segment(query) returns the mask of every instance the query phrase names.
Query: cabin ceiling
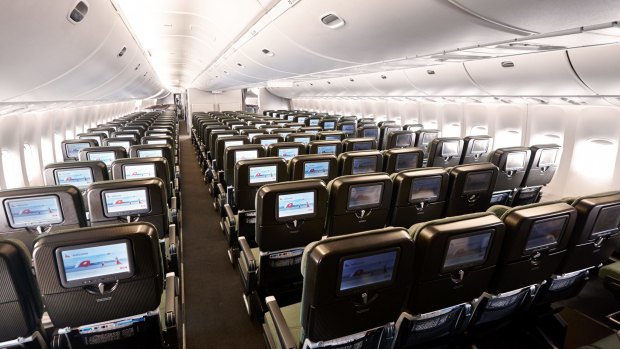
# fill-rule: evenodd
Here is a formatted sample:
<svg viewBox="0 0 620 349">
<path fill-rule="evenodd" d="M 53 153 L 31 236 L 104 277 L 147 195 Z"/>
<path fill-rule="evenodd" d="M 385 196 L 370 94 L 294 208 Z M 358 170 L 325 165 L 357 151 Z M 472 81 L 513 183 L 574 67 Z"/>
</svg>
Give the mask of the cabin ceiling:
<svg viewBox="0 0 620 349">
<path fill-rule="evenodd" d="M 613 25 L 620 10 L 620 2 L 612 0 L 519 0 L 392 0 L 388 1 L 370 0 L 343 1 L 323 0 L 266 0 L 192 1 L 112 0 L 118 7 L 140 43 L 150 55 L 150 60 L 164 84 L 172 89 L 196 88 L 209 91 L 261 86 L 292 87 L 299 83 L 374 73 L 505 56 L 620 42 L 620 31 Z M 322 18 L 331 14 L 342 19 L 344 25 L 334 28 L 323 23 Z"/>
</svg>

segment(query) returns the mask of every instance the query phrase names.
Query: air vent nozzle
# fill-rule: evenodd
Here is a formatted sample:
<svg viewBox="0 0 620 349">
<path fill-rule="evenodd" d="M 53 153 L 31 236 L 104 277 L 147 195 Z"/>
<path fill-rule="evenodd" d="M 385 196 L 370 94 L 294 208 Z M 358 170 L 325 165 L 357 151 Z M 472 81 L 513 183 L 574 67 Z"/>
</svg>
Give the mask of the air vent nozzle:
<svg viewBox="0 0 620 349">
<path fill-rule="evenodd" d="M 515 67 L 514 62 L 510 61 L 503 61 L 502 63 L 501 61 L 501 66 L 505 68 Z"/>
<path fill-rule="evenodd" d="M 80 23 L 85 17 L 88 12 L 88 6 L 85 2 L 81 1 L 79 1 L 70 12 L 68 16 L 69 21 L 75 24 Z"/>
<path fill-rule="evenodd" d="M 344 20 L 335 14 L 331 13 L 329 13 L 321 17 L 321 22 L 326 26 L 332 29 L 336 29 L 341 27 L 344 26 L 345 22 Z"/>
</svg>

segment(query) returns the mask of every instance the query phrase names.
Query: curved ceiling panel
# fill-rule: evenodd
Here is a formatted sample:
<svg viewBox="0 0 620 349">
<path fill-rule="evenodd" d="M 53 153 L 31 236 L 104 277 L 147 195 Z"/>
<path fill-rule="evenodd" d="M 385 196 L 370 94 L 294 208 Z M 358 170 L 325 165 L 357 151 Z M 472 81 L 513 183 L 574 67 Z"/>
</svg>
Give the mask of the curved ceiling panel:
<svg viewBox="0 0 620 349">
<path fill-rule="evenodd" d="M 487 93 L 483 91 L 471 81 L 462 63 L 446 64 L 405 70 L 404 72 L 413 85 L 425 93 L 432 96 L 458 96 L 481 95 L 486 95 Z"/>
<path fill-rule="evenodd" d="M 564 95 L 578 96 L 583 95 L 593 95 L 592 91 L 583 85 L 574 73 L 565 50 L 559 50 L 534 54 L 521 55 L 466 62 L 464 64 L 472 79 L 483 89 L 493 95 L 549 96 Z"/>
<path fill-rule="evenodd" d="M 620 3 L 616 0 L 592 0 L 588 1 L 578 0 L 521 0 L 517 1 L 511 0 L 448 0 L 467 11 L 493 22 L 520 29 L 538 33 L 582 27 L 585 23 L 594 24 L 617 21 L 620 10 Z"/>
<path fill-rule="evenodd" d="M 603 95 L 620 95 L 620 62 L 617 57 L 620 57 L 620 45 L 615 45 L 599 46 L 574 49 L 568 51 L 569 58 L 576 72 L 585 84 L 598 94 Z"/>
<path fill-rule="evenodd" d="M 369 63 L 398 58 L 435 53 L 448 49 L 475 45 L 481 42 L 491 42 L 514 38 L 517 33 L 479 19 L 443 1 L 420 1 L 398 0 L 384 1 L 364 0 L 348 1 L 315 0 L 311 1 L 301 1 L 273 23 L 291 40 L 314 54 L 352 63 Z M 320 20 L 328 14 L 334 14 L 344 19 L 344 26 L 332 30 Z"/>
</svg>

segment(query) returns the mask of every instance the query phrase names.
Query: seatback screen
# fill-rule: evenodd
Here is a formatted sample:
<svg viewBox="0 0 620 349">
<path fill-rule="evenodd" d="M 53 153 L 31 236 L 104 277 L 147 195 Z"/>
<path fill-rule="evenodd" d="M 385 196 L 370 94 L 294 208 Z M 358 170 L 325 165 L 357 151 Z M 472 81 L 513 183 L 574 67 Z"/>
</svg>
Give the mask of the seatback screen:
<svg viewBox="0 0 620 349">
<path fill-rule="evenodd" d="M 539 160 L 538 167 L 547 167 L 555 164 L 558 151 L 558 149 L 542 149 L 541 152 L 540 158 Z"/>
<path fill-rule="evenodd" d="M 452 157 L 460 155 L 459 152 L 458 146 L 458 142 L 443 142 L 441 153 L 441 156 L 446 158 L 448 157 Z"/>
<path fill-rule="evenodd" d="M 293 140 L 294 142 L 298 142 L 303 144 L 306 145 L 310 142 L 310 137 L 294 137 Z"/>
<path fill-rule="evenodd" d="M 341 128 L 341 131 L 346 134 L 353 134 L 355 131 L 355 125 L 351 124 L 343 124 Z"/>
<path fill-rule="evenodd" d="M 329 161 L 322 161 L 316 162 L 312 161 L 304 162 L 304 174 L 303 179 L 320 178 L 325 178 L 329 177 Z"/>
<path fill-rule="evenodd" d="M 224 141 L 224 149 L 228 147 L 235 146 L 243 145 L 244 144 L 242 140 L 234 140 L 230 141 Z"/>
<path fill-rule="evenodd" d="M 146 140 L 146 143 L 149 144 L 167 144 L 167 140 L 165 139 L 149 139 L 151 140 Z"/>
<path fill-rule="evenodd" d="M 258 151 L 256 150 L 239 151 L 235 151 L 235 162 L 242 160 L 254 159 L 258 158 Z"/>
<path fill-rule="evenodd" d="M 409 169 L 417 168 L 418 162 L 418 153 L 402 153 L 396 155 L 396 163 L 395 170 L 398 171 Z"/>
<path fill-rule="evenodd" d="M 352 185 L 349 189 L 347 208 L 349 210 L 365 209 L 370 208 L 375 208 L 381 205 L 384 183 L 378 183 L 380 184 L 358 185 Z"/>
<path fill-rule="evenodd" d="M 430 201 L 435 201 L 439 197 L 441 186 L 441 182 L 442 178 L 439 176 L 435 176 L 431 177 L 414 178 L 412 182 L 410 195 L 409 202 Z"/>
<path fill-rule="evenodd" d="M 461 237 L 454 237 L 449 240 L 448 247 L 444 260 L 442 270 L 443 272 L 455 270 L 460 270 L 464 268 L 479 265 L 485 262 L 490 243 L 493 230 L 491 229 Z"/>
<path fill-rule="evenodd" d="M 465 183 L 463 190 L 463 194 L 470 194 L 484 192 L 489 189 L 492 176 L 492 171 L 476 173 L 468 173 L 466 178 Z"/>
<path fill-rule="evenodd" d="M 115 281 L 132 277 L 134 273 L 132 248 L 129 240 L 123 239 L 104 243 L 79 245 L 59 248 L 56 251 L 57 262 L 62 286 L 69 288 Z"/>
<path fill-rule="evenodd" d="M 372 150 L 373 147 L 371 146 L 373 145 L 371 141 L 361 141 L 357 142 L 353 142 L 352 145 L 352 149 L 353 151 Z"/>
<path fill-rule="evenodd" d="M 337 146 L 335 145 L 324 145 L 322 146 L 317 146 L 317 154 L 336 154 L 337 148 Z"/>
<path fill-rule="evenodd" d="M 115 152 L 111 151 L 105 151 L 101 152 L 93 151 L 89 151 L 87 154 L 87 159 L 90 160 L 101 161 L 106 164 L 105 165 L 109 167 L 116 158 L 116 156 Z"/>
<path fill-rule="evenodd" d="M 109 143 L 108 141 L 108 146 L 118 146 L 122 147 L 128 152 L 131 145 L 129 141 L 110 141 Z"/>
<path fill-rule="evenodd" d="M 388 285 L 392 283 L 395 275 L 394 272 L 396 266 L 398 254 L 398 248 L 394 250 L 372 254 L 368 254 L 364 256 L 345 257 L 341 260 L 339 274 L 339 293 L 348 292 L 357 290 L 360 291 L 371 286 Z"/>
<path fill-rule="evenodd" d="M 327 121 L 323 123 L 323 129 L 326 130 L 333 130 L 335 127 L 335 122 L 331 121 Z"/>
<path fill-rule="evenodd" d="M 277 143 L 278 141 L 278 139 L 277 138 L 274 138 L 270 139 L 261 139 L 259 143 L 265 147 L 266 147 L 271 144 Z"/>
<path fill-rule="evenodd" d="M 4 201 L 5 210 L 8 216 L 10 226 L 14 228 L 20 228 L 41 226 L 62 223 L 63 217 L 58 197 L 54 195 L 42 196 L 23 198 L 8 199 Z"/>
<path fill-rule="evenodd" d="M 320 119 L 310 119 L 309 122 L 309 126 L 318 126 L 320 123 Z"/>
<path fill-rule="evenodd" d="M 564 230 L 568 217 L 569 216 L 560 216 L 562 217 L 557 217 L 539 220 L 535 221 L 532 225 L 525 245 L 524 253 L 528 253 L 537 250 L 549 248 L 556 246 Z"/>
<path fill-rule="evenodd" d="M 470 153 L 473 154 L 483 154 L 487 152 L 488 148 L 489 140 L 484 139 L 486 140 L 476 139 L 478 140 L 473 140 L 473 142 Z"/>
<path fill-rule="evenodd" d="M 155 164 L 149 163 L 150 164 L 123 165 L 124 179 L 131 179 L 149 177 L 156 177 L 156 173 Z"/>
<path fill-rule="evenodd" d="M 505 170 L 507 171 L 511 171 L 522 170 L 524 167 L 524 162 L 526 153 L 524 152 L 515 152 L 513 153 L 508 153 L 506 160 Z"/>
<path fill-rule="evenodd" d="M 356 174 L 371 173 L 376 171 L 377 161 L 375 156 L 369 156 L 365 157 L 357 157 L 353 158 L 353 164 L 351 173 Z"/>
<path fill-rule="evenodd" d="M 367 128 L 369 129 L 364 129 L 363 132 L 362 136 L 365 137 L 371 137 L 376 139 L 378 136 L 378 129 L 374 128 Z"/>
<path fill-rule="evenodd" d="M 433 133 L 425 132 L 424 134 L 423 132 L 422 140 L 421 144 L 424 146 L 428 145 L 433 139 L 437 138 L 437 133 Z"/>
<path fill-rule="evenodd" d="M 80 150 L 91 146 L 90 145 L 89 143 L 65 143 L 66 156 L 69 158 L 77 159 Z"/>
<path fill-rule="evenodd" d="M 117 190 L 111 191 L 103 191 L 104 207 L 106 215 L 111 217 L 122 216 L 126 216 L 140 214 L 144 214 L 150 212 L 150 207 L 148 199 L 147 188 L 140 188 L 138 189 Z"/>
<path fill-rule="evenodd" d="M 248 179 L 249 184 L 259 184 L 266 183 L 277 182 L 277 165 L 270 165 L 268 166 L 250 166 L 249 169 L 249 181 Z"/>
<path fill-rule="evenodd" d="M 315 213 L 315 191 L 309 191 L 307 192 L 303 192 L 287 194 L 281 194 L 277 195 L 278 206 L 276 214 L 278 218 L 289 218 L 293 217 L 298 218 L 306 217 Z"/>
<path fill-rule="evenodd" d="M 93 176 L 91 168 L 69 168 L 67 169 L 56 169 L 54 172 L 57 185 L 72 185 L 77 187 L 78 189 L 83 190 L 87 189 L 89 185 L 93 183 Z"/>
<path fill-rule="evenodd" d="M 163 157 L 163 151 L 160 149 L 141 149 L 137 151 L 137 153 L 139 158 L 152 157 Z"/>
<path fill-rule="evenodd" d="M 411 135 L 409 134 L 400 134 L 396 136 L 396 142 L 395 146 L 398 147 L 407 147 L 411 146 Z"/>
<path fill-rule="evenodd" d="M 341 137 L 338 135 L 326 135 L 325 138 L 325 140 L 336 141 L 340 141 Z"/>
<path fill-rule="evenodd" d="M 596 222 L 594 226 L 591 234 L 591 238 L 602 235 L 616 234 L 619 230 L 620 222 L 620 205 L 616 205 L 602 208 L 599 213 L 597 217 Z"/>
</svg>

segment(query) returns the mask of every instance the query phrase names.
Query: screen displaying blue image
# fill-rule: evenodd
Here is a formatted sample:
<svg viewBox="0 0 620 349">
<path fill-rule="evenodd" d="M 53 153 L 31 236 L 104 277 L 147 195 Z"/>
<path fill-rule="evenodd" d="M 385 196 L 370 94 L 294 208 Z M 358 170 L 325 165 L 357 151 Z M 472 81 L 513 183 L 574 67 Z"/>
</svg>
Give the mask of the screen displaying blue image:
<svg viewBox="0 0 620 349">
<path fill-rule="evenodd" d="M 56 179 L 56 183 L 59 185 L 72 185 L 77 187 L 78 189 L 83 190 L 87 189 L 89 185 L 93 182 L 93 177 L 92 172 L 90 168 L 73 168 L 69 169 L 59 169 L 54 171 Z"/>
<path fill-rule="evenodd" d="M 556 246 L 564 230 L 568 217 L 566 216 L 562 216 L 536 221 L 531 227 L 524 251 L 526 253 L 544 248 L 548 248 Z"/>
<path fill-rule="evenodd" d="M 7 199 L 4 203 L 11 227 L 16 228 L 31 227 L 62 223 L 63 217 L 60 207 L 59 197 L 52 195 L 47 196 L 31 197 L 27 198 Z"/>
<path fill-rule="evenodd" d="M 106 213 L 111 216 L 123 216 L 135 214 L 147 213 L 150 211 L 146 189 L 131 189 L 129 190 L 103 191 Z"/>
<path fill-rule="evenodd" d="M 351 124 L 345 124 L 341 126 L 341 131 L 346 134 L 353 134 L 355 131 L 355 125 Z"/>
<path fill-rule="evenodd" d="M 294 142 L 298 142 L 303 144 L 306 145 L 310 142 L 310 137 L 294 137 L 293 140 Z"/>
<path fill-rule="evenodd" d="M 108 151 L 98 152 L 91 151 L 87 153 L 87 159 L 90 160 L 101 161 L 106 164 L 105 165 L 109 167 L 116 158 L 115 152 L 111 151 Z"/>
<path fill-rule="evenodd" d="M 277 218 L 296 217 L 301 217 L 314 214 L 315 210 L 315 194 L 312 190 L 308 192 L 304 192 L 289 194 L 282 194 L 278 195 L 278 201 Z"/>
<path fill-rule="evenodd" d="M 320 123 L 320 119 L 310 119 L 309 122 L 309 126 L 318 126 Z"/>
<path fill-rule="evenodd" d="M 331 130 L 335 128 L 335 125 L 336 123 L 332 121 L 327 121 L 323 123 L 323 129 L 327 130 Z"/>
<path fill-rule="evenodd" d="M 363 137 L 367 137 L 378 138 L 378 129 L 372 128 L 368 128 L 370 129 L 364 129 L 362 135 Z"/>
<path fill-rule="evenodd" d="M 303 179 L 317 178 L 325 178 L 329 176 L 329 162 L 327 161 L 321 162 L 308 162 L 304 163 L 304 174 Z"/>
<path fill-rule="evenodd" d="M 444 260 L 443 271 L 456 270 L 481 264 L 485 261 L 492 234 L 492 230 L 487 230 L 483 232 L 463 237 L 458 237 L 450 239 Z"/>
<path fill-rule="evenodd" d="M 353 151 L 370 150 L 372 150 L 373 146 L 373 143 L 369 141 L 362 141 L 358 142 L 355 142 L 351 145 L 353 145 Z"/>
<path fill-rule="evenodd" d="M 304 123 L 307 118 L 308 117 L 298 117 L 298 118 L 297 122 L 302 123 Z"/>
<path fill-rule="evenodd" d="M 249 167 L 249 184 L 254 184 L 276 182 L 277 180 L 277 165 L 271 165 L 269 166 L 253 166 Z"/>
<path fill-rule="evenodd" d="M 396 171 L 400 171 L 406 169 L 410 169 L 417 168 L 418 164 L 418 153 L 404 153 L 400 154 L 397 154 L 396 167 Z"/>
<path fill-rule="evenodd" d="M 379 284 L 391 282 L 392 281 L 397 258 L 397 250 L 374 254 L 361 257 L 344 259 L 341 263 L 339 292 L 357 289 Z"/>
<path fill-rule="evenodd" d="M 279 148 L 278 151 L 278 156 L 283 158 L 288 161 L 289 160 L 298 155 L 299 149 L 297 148 Z"/>
<path fill-rule="evenodd" d="M 146 149 L 144 150 L 138 150 L 137 153 L 139 158 L 152 157 L 162 157 L 163 155 L 163 151 L 160 149 Z"/>
<path fill-rule="evenodd" d="M 127 165 L 123 166 L 124 174 L 124 179 L 131 179 L 149 177 L 156 177 L 155 164 L 151 163 L 149 164 Z"/>
<path fill-rule="evenodd" d="M 358 157 L 353 159 L 353 163 L 352 174 L 356 174 L 371 173 L 376 171 L 376 156 L 369 156 L 367 157 Z"/>
<path fill-rule="evenodd" d="M 417 201 L 435 201 L 439 196 L 441 185 L 442 178 L 438 176 L 429 177 L 415 178 L 412 182 L 410 197 L 410 202 Z"/>
<path fill-rule="evenodd" d="M 339 135 L 327 135 L 326 137 L 325 135 L 325 140 L 335 141 L 339 141 L 341 140 L 341 136 Z"/>
<path fill-rule="evenodd" d="M 129 242 L 121 240 L 115 243 L 96 246 L 86 245 L 58 249 L 57 254 L 62 262 L 61 275 L 63 286 L 68 287 L 73 287 L 80 286 L 108 281 L 112 281 L 129 278 L 134 275 L 132 262 L 130 258 L 131 255 Z"/>
<path fill-rule="evenodd" d="M 78 159 L 78 155 L 80 150 L 91 146 L 90 145 L 89 143 L 66 143 L 65 146 L 66 154 L 67 158 Z"/>
<path fill-rule="evenodd" d="M 316 134 L 320 131 L 318 130 L 304 130 L 304 133 L 311 134 L 315 135 Z"/>
<path fill-rule="evenodd" d="M 317 149 L 317 154 L 336 154 L 337 148 L 337 146 L 335 145 L 327 145 L 323 146 L 318 146 Z"/>
</svg>

